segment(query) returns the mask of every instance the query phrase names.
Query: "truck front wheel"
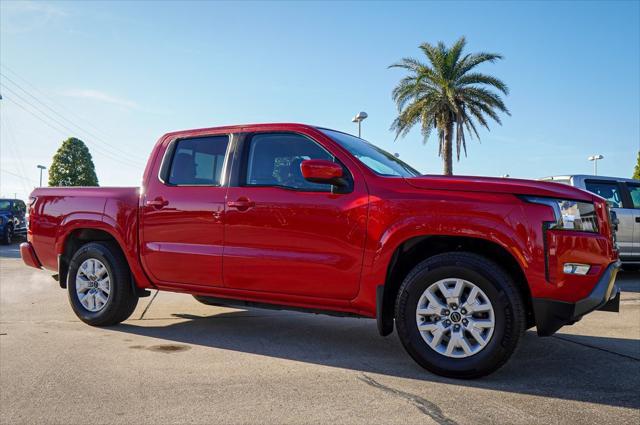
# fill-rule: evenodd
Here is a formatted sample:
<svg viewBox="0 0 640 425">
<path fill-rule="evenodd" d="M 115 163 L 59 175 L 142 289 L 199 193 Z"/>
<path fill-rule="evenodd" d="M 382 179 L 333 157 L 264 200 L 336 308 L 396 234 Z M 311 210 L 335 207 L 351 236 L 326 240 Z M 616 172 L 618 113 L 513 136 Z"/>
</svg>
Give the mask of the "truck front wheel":
<svg viewBox="0 0 640 425">
<path fill-rule="evenodd" d="M 113 243 L 103 242 L 91 242 L 81 247 L 73 256 L 70 262 L 67 279 L 68 296 L 72 307 L 76 315 L 84 322 L 93 326 L 107 326 L 119 323 L 127 319 L 137 307 L 138 297 L 132 289 L 130 272 L 127 263 L 119 249 Z"/>
<path fill-rule="evenodd" d="M 2 243 L 7 245 L 12 243 L 13 239 L 14 231 L 13 227 L 11 224 L 7 224 L 2 235 Z"/>
<path fill-rule="evenodd" d="M 501 367 L 513 353 L 524 330 L 526 322 L 523 302 L 519 292 L 511 277 L 492 261 L 474 253 L 457 252 L 436 255 L 421 262 L 407 275 L 399 291 L 396 302 L 396 323 L 400 339 L 407 351 L 417 363 L 433 373 L 454 378 L 474 378 L 486 375 Z"/>
</svg>

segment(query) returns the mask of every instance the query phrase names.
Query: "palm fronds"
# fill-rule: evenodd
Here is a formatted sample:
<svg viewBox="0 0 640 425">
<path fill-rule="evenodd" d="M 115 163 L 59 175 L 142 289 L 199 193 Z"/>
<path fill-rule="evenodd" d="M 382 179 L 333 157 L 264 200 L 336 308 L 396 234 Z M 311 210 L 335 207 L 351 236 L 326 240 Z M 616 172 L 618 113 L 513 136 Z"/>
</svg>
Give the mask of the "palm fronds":
<svg viewBox="0 0 640 425">
<path fill-rule="evenodd" d="M 391 125 L 391 129 L 396 133 L 396 138 L 405 136 L 416 125 L 420 125 L 424 143 L 426 143 L 433 129 L 437 130 L 439 145 L 439 154 L 445 161 L 445 174 L 452 174 L 452 145 L 455 133 L 456 156 L 459 161 L 461 151 L 466 155 L 466 143 L 467 137 L 480 139 L 477 129 L 477 124 L 489 130 L 489 120 L 501 124 L 501 119 L 498 113 L 510 114 L 499 93 L 508 95 L 509 89 L 504 82 L 493 76 L 477 72 L 473 70 L 479 65 L 486 62 L 492 63 L 503 58 L 498 54 L 485 52 L 462 55 L 467 41 L 462 37 L 450 47 L 441 42 L 436 45 L 424 43 L 419 46 L 428 61 L 424 62 L 416 58 L 406 57 L 389 67 L 402 69 L 408 72 L 391 92 L 398 109 L 398 115 Z"/>
</svg>

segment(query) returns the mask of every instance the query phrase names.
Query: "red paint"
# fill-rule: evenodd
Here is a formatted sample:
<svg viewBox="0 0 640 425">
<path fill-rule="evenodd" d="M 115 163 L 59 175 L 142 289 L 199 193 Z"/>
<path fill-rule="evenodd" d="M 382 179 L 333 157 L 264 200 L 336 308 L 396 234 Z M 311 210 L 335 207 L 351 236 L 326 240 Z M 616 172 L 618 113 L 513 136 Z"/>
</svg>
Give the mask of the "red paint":
<svg viewBox="0 0 640 425">
<path fill-rule="evenodd" d="M 41 268 L 42 266 L 36 256 L 32 246 L 29 242 L 24 242 L 20 244 L 20 253 L 23 260 L 25 264 L 31 267 L 37 268 Z"/>
<path fill-rule="evenodd" d="M 57 256 L 63 253 L 70 234 L 80 229 L 97 229 L 109 233 L 123 249 L 138 287 L 155 287 L 168 290 L 353 313 L 375 317 L 376 287 L 384 283 L 394 252 L 402 243 L 413 238 L 430 235 L 475 238 L 498 244 L 514 258 L 524 273 L 532 296 L 574 302 L 586 296 L 609 264 L 617 259 L 603 199 L 566 185 L 524 180 L 469 177 L 425 176 L 407 179 L 378 176 L 315 127 L 297 124 L 264 124 L 183 131 L 167 134 L 157 142 L 145 171 L 141 193 L 135 188 L 41 188 L 31 194 L 38 199 L 30 208 L 29 246 L 20 250 L 27 265 L 57 270 Z M 245 186 L 224 181 L 220 187 L 198 186 L 168 186 L 158 178 L 165 153 L 174 139 L 197 136 L 226 135 L 265 131 L 294 132 L 310 137 L 336 157 L 354 181 L 349 193 L 295 191 L 277 187 Z M 599 234 L 555 230 L 544 233 L 542 223 L 554 219 L 550 207 L 525 202 L 516 195 L 533 195 L 595 202 L 599 223 Z M 302 162 L 301 170 L 306 177 L 336 178 L 343 168 L 322 161 L 312 160 Z M 587 276 L 564 275 L 561 268 L 565 262 L 582 262 L 594 266 Z M 549 259 L 549 282 L 545 277 L 545 253 Z"/>
</svg>

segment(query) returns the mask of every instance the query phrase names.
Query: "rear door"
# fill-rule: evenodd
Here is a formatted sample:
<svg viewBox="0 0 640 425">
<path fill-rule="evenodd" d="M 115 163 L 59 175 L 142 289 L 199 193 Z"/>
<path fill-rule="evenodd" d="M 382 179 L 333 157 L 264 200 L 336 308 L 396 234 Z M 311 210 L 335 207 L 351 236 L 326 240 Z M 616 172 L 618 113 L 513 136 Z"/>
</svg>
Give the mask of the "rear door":
<svg viewBox="0 0 640 425">
<path fill-rule="evenodd" d="M 222 255 L 224 206 L 226 190 L 221 184 L 229 142 L 229 135 L 204 136 L 171 141 L 166 151 L 160 172 L 149 179 L 142 202 L 141 217 L 141 259 L 146 271 L 157 284 L 189 284 L 205 286 L 222 286 Z"/>
<path fill-rule="evenodd" d="M 609 180 L 589 179 L 585 181 L 585 186 L 587 190 L 600 196 L 606 199 L 612 209 L 616 214 L 619 220 L 618 230 L 616 234 L 617 243 L 620 251 L 620 256 L 627 258 L 634 257 L 637 250 L 634 246 L 634 236 L 635 222 L 634 211 L 629 205 L 625 205 L 623 192 L 624 188 L 617 181 Z"/>
</svg>

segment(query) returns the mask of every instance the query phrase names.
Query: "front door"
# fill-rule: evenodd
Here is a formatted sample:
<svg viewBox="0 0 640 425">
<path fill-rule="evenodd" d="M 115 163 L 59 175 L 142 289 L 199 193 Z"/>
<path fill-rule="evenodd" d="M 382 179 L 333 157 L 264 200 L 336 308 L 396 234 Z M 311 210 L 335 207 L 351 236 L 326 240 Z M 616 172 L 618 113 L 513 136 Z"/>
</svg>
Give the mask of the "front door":
<svg viewBox="0 0 640 425">
<path fill-rule="evenodd" d="M 616 238 L 619 249 L 620 257 L 628 258 L 634 256 L 634 230 L 635 224 L 634 211 L 625 204 L 621 186 L 617 181 L 589 179 L 585 181 L 585 186 L 587 190 L 604 198 L 608 203 L 610 207 L 616 214 L 619 221 Z"/>
<path fill-rule="evenodd" d="M 626 183 L 629 193 L 630 197 L 629 201 L 630 203 L 629 207 L 631 207 L 633 216 L 633 256 L 635 261 L 640 261 L 640 183 Z"/>
<path fill-rule="evenodd" d="M 229 139 L 227 135 L 219 136 L 191 138 L 173 141 L 167 149 L 164 161 L 170 161 L 158 177 L 152 176 L 144 192 L 141 219 L 141 258 L 146 271 L 156 283 L 222 286 L 222 258 L 224 205 L 226 189 L 220 185 Z"/>
<path fill-rule="evenodd" d="M 351 299 L 358 293 L 366 230 L 368 195 L 363 181 L 357 170 L 351 170 L 353 184 L 348 193 L 334 193 L 331 186 L 308 182 L 301 176 L 300 163 L 306 159 L 318 159 L 335 160 L 334 156 L 324 147 L 309 137 L 295 133 L 257 133 L 246 137 L 242 145 L 243 157 L 238 185 L 229 187 L 226 211 L 224 265 L 225 286 L 237 289 L 337 299 Z"/>
</svg>

